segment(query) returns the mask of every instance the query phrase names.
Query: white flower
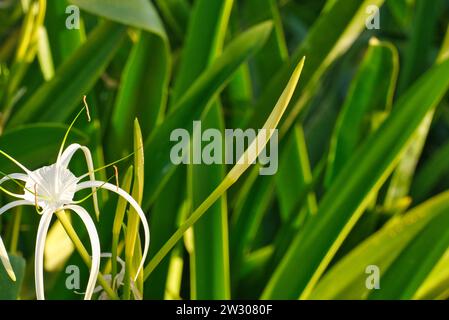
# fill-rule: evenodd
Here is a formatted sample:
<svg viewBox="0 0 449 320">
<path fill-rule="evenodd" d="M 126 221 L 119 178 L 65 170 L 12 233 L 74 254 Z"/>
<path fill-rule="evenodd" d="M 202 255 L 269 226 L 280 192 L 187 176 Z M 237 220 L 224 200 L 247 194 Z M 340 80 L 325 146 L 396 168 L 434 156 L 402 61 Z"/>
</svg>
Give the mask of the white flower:
<svg viewBox="0 0 449 320">
<path fill-rule="evenodd" d="M 136 274 L 136 278 L 142 270 L 145 259 L 148 253 L 150 238 L 150 233 L 148 223 L 144 213 L 137 202 L 126 192 L 117 186 L 106 182 L 95 180 L 94 168 L 91 153 L 87 147 L 75 143 L 63 150 L 65 140 L 76 118 L 68 130 L 62 144 L 56 163 L 32 171 L 4 152 L 0 150 L 0 154 L 4 155 L 22 169 L 24 173 L 13 173 L 0 179 L 0 185 L 9 180 L 25 182 L 24 194 L 14 194 L 2 188 L 1 189 L 19 200 L 7 204 L 0 209 L 0 215 L 15 207 L 23 205 L 35 206 L 40 209 L 41 216 L 37 233 L 35 256 L 35 272 L 36 294 L 39 300 L 45 299 L 43 278 L 44 272 L 43 262 L 44 256 L 44 245 L 53 214 L 60 210 L 71 210 L 81 218 L 87 229 L 90 239 L 92 250 L 92 261 L 90 274 L 84 299 L 90 299 L 94 291 L 100 265 L 100 241 L 93 220 L 86 210 L 79 205 L 80 201 L 74 201 L 75 194 L 79 191 L 91 188 L 95 212 L 98 218 L 99 212 L 96 191 L 100 189 L 105 189 L 113 192 L 124 198 L 136 211 L 142 221 L 145 237 L 142 259 Z M 87 163 L 88 173 L 77 177 L 67 168 L 73 156 L 78 150 L 83 152 Z M 8 275 L 15 281 L 15 276 L 3 243 L 0 236 L 0 258 L 7 271 Z M 81 181 L 88 177 L 88 181 Z"/>
</svg>

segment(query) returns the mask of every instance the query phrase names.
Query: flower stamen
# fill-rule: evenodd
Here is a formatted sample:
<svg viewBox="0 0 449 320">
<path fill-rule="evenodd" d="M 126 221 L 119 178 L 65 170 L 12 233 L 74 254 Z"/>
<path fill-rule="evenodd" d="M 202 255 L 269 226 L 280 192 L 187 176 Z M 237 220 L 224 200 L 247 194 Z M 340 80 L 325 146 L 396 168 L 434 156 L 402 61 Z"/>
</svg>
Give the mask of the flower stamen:
<svg viewBox="0 0 449 320">
<path fill-rule="evenodd" d="M 88 122 L 91 122 L 91 119 L 88 105 L 86 99 L 87 98 L 85 94 L 83 97 L 83 102 L 86 109 L 87 116 L 88 118 Z"/>
<path fill-rule="evenodd" d="M 118 192 L 119 186 L 119 180 L 118 171 L 118 167 L 115 165 L 113 165 L 115 173 L 116 182 L 117 190 Z"/>
</svg>

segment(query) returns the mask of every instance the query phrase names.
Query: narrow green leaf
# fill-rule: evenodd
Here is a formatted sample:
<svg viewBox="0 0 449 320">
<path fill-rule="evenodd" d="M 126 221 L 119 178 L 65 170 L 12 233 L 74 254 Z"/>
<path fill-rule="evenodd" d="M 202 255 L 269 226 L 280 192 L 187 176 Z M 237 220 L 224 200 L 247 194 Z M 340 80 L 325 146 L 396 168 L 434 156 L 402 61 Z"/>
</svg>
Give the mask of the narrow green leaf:
<svg viewBox="0 0 449 320">
<path fill-rule="evenodd" d="M 435 110 L 431 109 L 428 113 L 414 134 L 413 138 L 404 154 L 403 158 L 396 169 L 392 177 L 386 197 L 385 204 L 387 207 L 394 207 L 396 203 L 401 201 L 401 199 L 407 196 L 409 192 L 418 162 L 422 153 L 431 125 L 434 116 Z M 439 63 L 448 57 L 449 49 L 449 26 L 448 28 L 436 62 Z"/>
<path fill-rule="evenodd" d="M 223 196 L 217 203 L 211 206 L 206 217 L 195 225 L 193 229 L 193 247 L 191 258 L 191 299 L 230 299 L 230 293 L 227 212 L 226 200 Z M 173 96 L 174 103 L 198 76 L 221 55 L 233 0 L 216 1 L 200 0 L 195 3 L 192 13 L 177 80 L 175 84 Z M 188 167 L 191 203 L 194 208 L 200 205 L 223 179 L 225 172 L 225 168 L 222 164 L 210 165 L 193 165 Z M 224 121 L 220 103 L 218 98 L 202 117 L 201 130 L 212 128 L 224 131 Z M 199 33 L 203 33 L 203 37 L 197 37 Z M 209 264 L 213 259 L 213 265 Z"/>
<path fill-rule="evenodd" d="M 401 252 L 410 242 L 431 220 L 437 216 L 442 215 L 448 210 L 449 204 L 449 193 L 446 192 L 429 200 L 402 216 L 398 216 L 385 225 L 384 227 L 359 245 L 343 258 L 327 272 L 319 282 L 309 297 L 311 299 L 366 299 L 371 291 L 366 286 L 366 280 L 369 275 L 366 271 L 367 266 L 374 265 L 378 267 L 380 272 L 380 287 L 383 288 L 383 275 L 388 269 Z M 409 270 L 408 266 L 403 272 Z"/>
<path fill-rule="evenodd" d="M 380 290 L 373 290 L 368 297 L 370 299 L 411 299 L 418 289 L 445 252 L 449 246 L 449 232 L 447 226 L 449 222 L 449 211 L 447 210 L 433 219 L 432 219 L 404 249 L 382 276 L 381 285 Z M 433 245 L 429 246 L 430 242 Z"/>
<path fill-rule="evenodd" d="M 129 0 L 125 1 L 117 0 L 68 0 L 72 3 L 89 12 L 123 24 L 135 27 L 158 35 L 164 39 L 166 36 L 165 31 L 158 15 L 151 1 L 143 0 Z"/>
<path fill-rule="evenodd" d="M 449 60 L 435 66 L 416 82 L 413 86 L 397 103 L 390 116 L 350 159 L 320 203 L 319 209 L 316 216 L 311 219 L 302 233 L 297 236 L 269 282 L 262 297 L 267 298 L 305 298 L 309 296 L 311 291 L 325 270 L 343 241 L 361 215 L 371 199 L 371 193 L 377 191 L 385 181 L 397 163 L 408 142 L 428 111 L 437 105 L 447 90 L 449 83 Z M 295 278 L 290 277 L 295 272 Z M 299 263 L 302 267 L 298 270 Z"/>
<path fill-rule="evenodd" d="M 83 19 L 80 17 L 79 25 L 80 29 L 69 29 L 65 27 L 70 15 L 66 13 L 67 7 L 70 5 L 68 0 L 62 0 L 58 1 L 47 1 L 47 8 L 45 25 L 47 29 L 53 60 L 56 68 L 60 66 L 64 60 L 68 58 L 85 40 L 86 37 L 84 27 Z"/>
<path fill-rule="evenodd" d="M 392 44 L 384 42 L 380 42 L 376 39 L 372 38 L 358 71 L 353 80 L 341 111 L 333 134 L 329 153 L 328 166 L 326 174 L 326 185 L 329 186 L 344 166 L 366 135 L 371 132 L 365 128 L 371 127 L 370 119 L 372 114 L 376 111 L 390 111 L 393 103 L 393 97 L 397 79 L 399 66 L 399 60 L 397 51 Z"/>
<path fill-rule="evenodd" d="M 8 131 L 0 137 L 0 149 L 6 152 L 22 163 L 31 170 L 55 160 L 59 148 L 67 128 L 66 126 L 55 124 L 33 124 L 19 127 Z M 8 158 L 0 157 L 0 168 L 4 173 L 18 172 L 18 168 Z M 87 144 L 88 140 L 87 136 L 77 130 L 72 130 L 71 134 L 68 139 L 68 142 L 76 141 L 78 143 Z"/>
<path fill-rule="evenodd" d="M 39 87 L 11 119 L 7 126 L 12 127 L 31 121 L 36 122 L 36 118 L 40 121 L 63 121 L 67 119 L 81 102 L 82 96 L 88 92 L 94 85 L 114 55 L 125 35 L 125 28 L 116 24 L 106 22 L 101 25 L 89 35 L 88 40 L 68 59 L 58 69 L 53 79 Z"/>
<path fill-rule="evenodd" d="M 254 109 L 254 113 L 250 123 L 250 127 L 259 127 L 270 111 L 271 107 L 284 88 L 292 71 L 303 56 L 308 56 L 308 61 L 303 74 L 303 86 L 294 94 L 293 99 L 294 104 L 281 125 L 280 135 L 282 136 L 292 125 L 311 97 L 321 77 L 328 69 L 333 62 L 347 50 L 365 28 L 366 14 L 366 6 L 371 5 L 376 5 L 380 7 L 384 0 L 347 0 L 343 6 L 337 1 L 329 2 L 327 7 L 318 18 L 302 43 L 293 53 L 289 63 L 280 69 L 259 99 Z"/>
<path fill-rule="evenodd" d="M 165 110 L 170 68 L 170 58 L 168 45 L 164 39 L 152 34 L 141 33 L 137 42 L 133 48 L 122 75 L 120 87 L 112 115 L 111 124 L 111 133 L 109 136 L 109 145 L 120 152 L 125 152 L 132 136 L 132 120 L 137 117 L 142 124 L 142 135 L 147 138 L 152 131 L 162 120 Z"/>
<path fill-rule="evenodd" d="M 283 93 L 280 97 L 273 110 L 262 128 L 263 132 L 268 129 L 269 134 L 258 134 L 255 139 L 246 150 L 241 157 L 244 161 L 238 161 L 225 177 L 220 184 L 208 197 L 190 216 L 172 236 L 159 251 L 145 268 L 145 277 L 146 279 L 162 260 L 182 237 L 185 232 L 194 225 L 213 204 L 232 186 L 251 165 L 255 161 L 259 154 L 265 147 L 272 136 L 290 101 L 295 90 L 304 65 L 305 56 L 300 62 L 294 71 Z"/>
<path fill-rule="evenodd" d="M 170 140 L 171 133 L 174 129 L 183 128 L 187 130 L 191 134 L 193 130 L 192 125 L 193 120 L 199 119 L 210 101 L 224 86 L 240 65 L 250 56 L 259 50 L 265 42 L 271 31 L 272 26 L 270 22 L 266 22 L 256 26 L 247 31 L 242 34 L 229 44 L 220 57 L 205 71 L 196 80 L 174 108 L 175 112 L 171 112 L 160 126 L 155 131 L 147 141 L 145 145 L 145 150 L 148 167 L 147 173 L 145 179 L 147 182 L 144 195 L 144 208 L 148 208 L 154 201 L 156 196 L 172 173 L 175 167 L 170 159 L 170 150 L 174 144 Z"/>
<path fill-rule="evenodd" d="M 308 153 L 302 126 L 296 126 L 292 135 L 288 148 L 286 148 L 286 154 L 283 160 L 280 164 L 278 173 L 275 178 L 276 184 L 276 188 L 279 200 L 281 218 L 285 221 L 289 219 L 292 212 L 295 208 L 298 196 L 298 192 L 312 182 L 312 173 L 309 160 Z M 306 203 L 304 207 L 308 214 L 312 215 L 316 212 L 317 204 L 315 195 L 313 192 L 308 194 Z M 295 212 L 294 214 L 300 214 Z"/>
<path fill-rule="evenodd" d="M 1 286 L 0 295 L 0 300 L 17 300 L 19 297 L 22 284 L 24 280 L 25 272 L 25 268 L 26 262 L 24 258 L 17 256 L 9 255 L 10 261 L 13 269 L 16 276 L 16 281 L 12 281 L 8 275 L 5 271 L 2 265 L 0 263 L 0 288 Z"/>
</svg>

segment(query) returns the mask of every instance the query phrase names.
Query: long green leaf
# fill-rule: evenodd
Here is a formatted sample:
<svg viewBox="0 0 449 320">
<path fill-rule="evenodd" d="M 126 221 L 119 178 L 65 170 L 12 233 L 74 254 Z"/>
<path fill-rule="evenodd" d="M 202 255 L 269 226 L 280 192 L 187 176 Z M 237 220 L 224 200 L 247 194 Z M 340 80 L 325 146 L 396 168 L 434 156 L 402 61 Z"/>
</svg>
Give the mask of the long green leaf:
<svg viewBox="0 0 449 320">
<path fill-rule="evenodd" d="M 148 137 L 154 128 L 162 121 L 166 105 L 171 60 L 168 45 L 165 39 L 153 34 L 141 33 L 138 40 L 134 45 L 122 75 L 120 87 L 114 108 L 112 113 L 111 124 L 111 131 L 108 137 L 109 146 L 121 153 L 126 151 L 126 147 L 132 140 L 132 120 L 137 117 L 142 124 L 142 134 L 144 138 Z"/>
<path fill-rule="evenodd" d="M 7 132 L 0 137 L 0 149 L 6 152 L 22 163 L 31 170 L 48 163 L 56 160 L 57 153 L 67 128 L 68 127 L 56 124 L 36 124 L 30 125 L 22 126 Z M 8 173 L 20 171 L 15 164 L 3 157 L 0 160 L 0 165 L 1 171 Z M 73 130 L 67 141 L 72 142 L 76 141 L 77 143 L 86 144 L 89 140 L 86 135 L 77 130 Z"/>
<path fill-rule="evenodd" d="M 40 121 L 65 121 L 74 111 L 81 102 L 82 96 L 88 92 L 94 85 L 114 55 L 115 51 L 118 49 L 125 34 L 125 28 L 114 23 L 106 22 L 101 25 L 90 34 L 86 42 L 68 59 L 63 64 L 56 72 L 54 78 L 40 87 L 35 92 L 10 120 L 7 126 L 11 127 L 38 119 Z"/>
<path fill-rule="evenodd" d="M 226 198 L 222 197 L 219 201 L 210 208 L 207 215 L 193 227 L 193 247 L 191 259 L 191 299 L 230 299 L 230 294 L 227 213 Z M 221 53 L 225 38 L 229 18 L 234 0 L 213 1 L 205 0 L 198 0 L 195 5 L 192 13 L 178 77 L 174 89 L 173 100 L 177 99 L 189 86 Z M 199 206 L 222 180 L 225 173 L 225 167 L 219 164 L 213 165 L 198 165 L 194 164 L 188 167 L 189 173 L 188 184 L 190 188 L 191 203 L 193 207 Z M 224 131 L 223 113 L 218 98 L 202 118 L 201 129 L 215 128 Z M 196 35 L 200 33 L 204 33 L 201 39 Z M 211 267 L 211 257 L 214 262 Z"/>
<path fill-rule="evenodd" d="M 145 268 L 145 277 L 146 279 L 168 253 L 182 237 L 185 232 L 194 225 L 215 202 L 239 179 L 257 158 L 260 153 L 266 146 L 273 134 L 288 105 L 295 90 L 302 70 L 304 65 L 305 56 L 297 66 L 292 75 L 289 82 L 265 123 L 261 130 L 269 130 L 270 134 L 258 134 L 255 139 L 246 150 L 241 157 L 245 161 L 238 161 L 225 177 L 220 184 L 208 197 L 190 216 L 172 236 L 154 257 Z"/>
<path fill-rule="evenodd" d="M 389 43 L 380 42 L 373 37 L 362 61 L 358 71 L 352 83 L 341 111 L 337 123 L 332 139 L 329 154 L 329 163 L 326 175 L 326 183 L 328 187 L 344 166 L 363 139 L 370 131 L 365 129 L 371 126 L 369 120 L 375 111 L 390 111 L 393 103 L 393 96 L 398 73 L 398 54 L 395 48 Z"/>
<path fill-rule="evenodd" d="M 0 300 L 17 300 L 19 297 L 22 285 L 24 281 L 25 271 L 25 266 L 26 262 L 24 258 L 18 256 L 10 255 L 9 257 L 13 269 L 16 276 L 16 281 L 12 281 L 8 275 L 5 271 L 2 265 L 0 263 L 0 288 L 1 286 L 0 295 Z"/>
<path fill-rule="evenodd" d="M 296 237 L 287 252 L 264 291 L 263 298 L 307 298 L 311 291 L 323 273 L 343 241 L 369 203 L 371 193 L 377 191 L 385 181 L 397 163 L 401 154 L 410 138 L 429 110 L 437 105 L 445 93 L 449 85 L 449 60 L 434 67 L 415 83 L 411 89 L 397 102 L 390 116 L 383 124 L 363 145 L 350 159 L 329 190 L 321 201 L 317 215 L 312 218 L 301 234 Z M 296 274 L 295 278 L 291 278 L 291 274 Z"/>
<path fill-rule="evenodd" d="M 151 1 L 143 0 L 128 0 L 124 1 L 118 0 L 68 0 L 72 3 L 89 12 L 123 24 L 135 27 L 153 33 L 157 34 L 161 37 L 165 38 L 166 34 L 157 12 L 154 7 Z"/>
<path fill-rule="evenodd" d="M 371 291 L 366 286 L 366 280 L 369 275 L 365 272 L 367 266 L 374 265 L 378 267 L 380 271 L 380 287 L 382 290 L 383 284 L 383 275 L 389 268 L 402 251 L 412 240 L 432 219 L 448 210 L 449 202 L 449 194 L 447 192 L 431 199 L 402 216 L 394 219 L 381 229 L 366 240 L 360 244 L 328 271 L 319 282 L 309 297 L 311 299 L 366 299 Z M 402 271 L 412 270 L 407 267 Z"/>
<path fill-rule="evenodd" d="M 212 98 L 223 88 L 227 81 L 242 63 L 250 56 L 259 50 L 265 42 L 271 31 L 272 25 L 269 21 L 256 26 L 245 32 L 238 37 L 228 45 L 221 56 L 205 71 L 196 80 L 174 108 L 175 112 L 171 112 L 162 124 L 158 127 L 145 144 L 145 159 L 147 160 L 148 168 L 145 179 L 147 182 L 144 193 L 144 207 L 147 208 L 153 203 L 158 193 L 164 185 L 172 173 L 175 167 L 170 158 L 170 150 L 173 145 L 170 141 L 171 132 L 175 129 L 180 128 L 187 129 L 191 135 L 193 130 L 192 125 L 193 120 L 200 118 Z"/>
</svg>

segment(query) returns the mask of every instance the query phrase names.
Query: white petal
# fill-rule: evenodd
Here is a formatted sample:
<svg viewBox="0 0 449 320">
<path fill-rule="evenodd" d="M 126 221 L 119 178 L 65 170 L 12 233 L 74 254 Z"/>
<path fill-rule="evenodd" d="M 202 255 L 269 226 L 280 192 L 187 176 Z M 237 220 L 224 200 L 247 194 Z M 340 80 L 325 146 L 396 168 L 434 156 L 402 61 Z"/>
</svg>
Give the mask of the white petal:
<svg viewBox="0 0 449 320">
<path fill-rule="evenodd" d="M 12 180 L 20 180 L 26 182 L 28 178 L 29 177 L 25 174 L 19 173 L 13 173 L 6 176 L 1 179 L 0 180 L 0 184 L 1 184 L 7 181 Z"/>
<path fill-rule="evenodd" d="M 94 223 L 92 219 L 85 209 L 79 206 L 75 205 L 69 205 L 64 207 L 64 209 L 68 209 L 73 211 L 78 214 L 84 223 L 88 232 L 90 239 L 92 250 L 92 257 L 91 270 L 85 295 L 84 300 L 90 300 L 95 289 L 95 286 L 99 272 L 100 266 L 100 256 L 101 252 L 100 247 L 100 242 L 96 228 Z"/>
<path fill-rule="evenodd" d="M 16 277 L 15 275 L 9 259 L 8 254 L 1 237 L 0 238 L 0 260 L 2 261 L 4 268 L 5 266 L 6 271 L 10 278 L 14 281 L 16 281 Z"/>
<path fill-rule="evenodd" d="M 138 278 L 137 277 L 142 269 L 148 253 L 150 242 L 150 232 L 148 222 L 145 215 L 143 211 L 137 202 L 126 192 L 122 189 L 113 184 L 107 183 L 100 181 L 87 181 L 78 184 L 77 191 L 84 189 L 93 187 L 106 189 L 116 193 L 128 201 L 138 214 L 142 222 L 144 230 L 145 238 L 144 245 L 144 249 L 141 262 L 138 268 L 134 281 Z"/>
<path fill-rule="evenodd" d="M 86 147 L 78 144 L 73 144 L 68 146 L 57 161 L 61 165 L 67 168 L 74 154 L 79 150 L 83 151 L 88 169 L 88 174 L 91 181 L 95 181 L 95 177 L 94 168 L 92 157 L 90 150 Z M 97 219 L 99 219 L 99 209 L 96 188 L 92 186 L 92 193 L 94 205 L 94 208 Z"/>
<path fill-rule="evenodd" d="M 15 207 L 23 205 L 30 205 L 34 206 L 34 203 L 32 203 L 26 200 L 19 200 L 11 202 L 0 208 L 0 215 L 1 215 L 7 211 Z"/>
<path fill-rule="evenodd" d="M 7 181 L 14 180 L 20 180 L 25 182 L 28 180 L 28 176 L 26 174 L 16 173 L 12 173 L 0 179 L 0 185 Z M 8 192 L 8 194 L 17 198 L 22 199 L 24 198 L 24 195 L 12 193 L 13 192 Z"/>
<path fill-rule="evenodd" d="M 36 296 L 38 300 L 45 300 L 44 289 L 44 253 L 45 243 L 53 212 L 49 210 L 43 211 L 39 224 L 36 238 L 35 259 L 35 282 Z"/>
<path fill-rule="evenodd" d="M 8 274 L 13 281 L 16 281 L 16 278 L 8 257 L 7 251 L 1 238 L 0 236 L 0 259 L 2 262 Z M 11 202 L 0 208 L 0 215 L 1 215 L 7 211 L 17 206 L 24 205 L 31 205 L 28 201 L 22 200 L 17 200 L 19 201 L 15 201 Z"/>
</svg>

